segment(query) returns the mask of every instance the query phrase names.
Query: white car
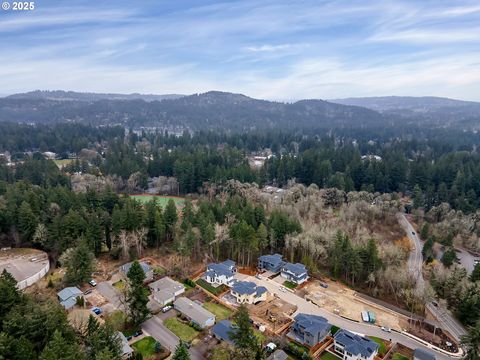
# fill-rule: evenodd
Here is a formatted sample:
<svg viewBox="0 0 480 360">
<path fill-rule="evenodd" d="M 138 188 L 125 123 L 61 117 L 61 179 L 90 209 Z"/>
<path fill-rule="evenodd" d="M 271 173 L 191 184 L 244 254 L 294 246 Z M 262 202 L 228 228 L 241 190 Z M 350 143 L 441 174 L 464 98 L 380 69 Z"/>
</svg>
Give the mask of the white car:
<svg viewBox="0 0 480 360">
<path fill-rule="evenodd" d="M 162 308 L 162 312 L 165 313 L 169 311 L 171 308 L 172 310 L 172 306 L 168 305 L 169 306 L 166 306 Z"/>
<path fill-rule="evenodd" d="M 382 325 L 381 330 L 389 333 L 391 332 L 391 328 L 383 326 Z"/>
<path fill-rule="evenodd" d="M 279 287 L 280 291 L 285 292 L 287 291 L 285 287 L 281 286 L 280 285 L 280 289 Z"/>
<path fill-rule="evenodd" d="M 93 279 L 89 281 L 89 284 L 94 287 L 97 286 L 97 282 Z"/>
<path fill-rule="evenodd" d="M 263 278 L 262 275 L 258 274 L 255 276 L 255 277 L 260 280 Z"/>
</svg>

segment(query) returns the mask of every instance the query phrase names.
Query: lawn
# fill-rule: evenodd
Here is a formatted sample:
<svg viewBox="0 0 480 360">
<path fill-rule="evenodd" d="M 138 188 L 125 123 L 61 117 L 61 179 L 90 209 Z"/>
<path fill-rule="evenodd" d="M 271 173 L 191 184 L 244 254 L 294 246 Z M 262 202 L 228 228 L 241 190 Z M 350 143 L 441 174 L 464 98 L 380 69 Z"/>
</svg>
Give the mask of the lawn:
<svg viewBox="0 0 480 360">
<path fill-rule="evenodd" d="M 394 353 L 392 357 L 392 360 L 411 360 L 408 357 L 403 355 L 399 353 Z"/>
<path fill-rule="evenodd" d="M 164 207 L 168 204 L 169 200 L 171 199 L 174 201 L 177 206 L 183 206 L 185 199 L 180 197 L 167 196 L 153 195 L 143 194 L 141 195 L 129 195 L 129 197 L 134 199 L 141 203 L 142 204 L 148 203 L 150 201 L 154 198 L 159 206 Z"/>
<path fill-rule="evenodd" d="M 293 289 L 294 289 L 299 285 L 295 283 L 287 280 L 287 282 L 286 280 L 283 284 L 286 288 Z"/>
<path fill-rule="evenodd" d="M 112 284 L 115 288 L 121 292 L 123 292 L 125 288 L 125 283 L 122 281 L 124 280 L 120 280 Z"/>
<path fill-rule="evenodd" d="M 211 293 L 215 295 L 218 295 L 224 292 L 226 288 L 225 285 L 221 285 L 217 287 L 214 287 L 203 279 L 200 279 L 195 283 L 205 289 Z"/>
<path fill-rule="evenodd" d="M 58 167 L 61 168 L 75 161 L 76 160 L 70 159 L 61 159 L 59 160 L 53 160 Z"/>
<path fill-rule="evenodd" d="M 332 336 L 336 334 L 340 329 L 340 328 L 334 325 L 332 325 L 331 330 L 331 332 Z"/>
<path fill-rule="evenodd" d="M 336 356 L 329 352 L 326 351 L 321 355 L 320 360 L 339 360 L 340 358 Z"/>
<path fill-rule="evenodd" d="M 142 354 L 143 358 L 146 358 L 155 354 L 156 354 L 155 349 L 156 340 L 152 337 L 151 336 L 147 336 L 136 342 L 132 344 L 132 347 L 138 352 Z"/>
<path fill-rule="evenodd" d="M 376 337 L 371 336 L 373 337 L 369 337 L 374 341 L 380 346 L 378 351 L 380 355 L 382 355 L 386 353 L 387 349 L 386 345 L 383 339 Z"/>
<path fill-rule="evenodd" d="M 187 342 L 191 342 L 195 338 L 196 338 L 200 331 L 195 330 L 190 326 L 181 322 L 181 321 L 174 317 L 175 318 L 170 318 L 164 321 L 164 325 L 171 331 L 181 339 Z"/>
<path fill-rule="evenodd" d="M 204 308 L 211 312 L 216 316 L 216 320 L 218 321 L 226 319 L 230 317 L 232 313 L 232 311 L 223 305 L 211 302 L 205 302 L 203 305 Z"/>
</svg>

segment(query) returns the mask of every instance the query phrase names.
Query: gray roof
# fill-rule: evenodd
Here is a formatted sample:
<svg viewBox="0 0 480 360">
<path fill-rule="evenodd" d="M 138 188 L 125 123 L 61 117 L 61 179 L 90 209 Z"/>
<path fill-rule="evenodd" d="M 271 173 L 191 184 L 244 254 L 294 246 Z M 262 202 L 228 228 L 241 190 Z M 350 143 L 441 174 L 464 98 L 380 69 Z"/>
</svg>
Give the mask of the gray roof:
<svg viewBox="0 0 480 360">
<path fill-rule="evenodd" d="M 268 357 L 268 360 L 286 360 L 288 359 L 288 355 L 282 350 L 276 350 L 273 354 Z"/>
<path fill-rule="evenodd" d="M 117 334 L 116 332 L 118 338 L 120 339 L 122 348 L 122 355 L 129 355 L 133 353 L 133 349 L 130 346 L 127 339 L 126 338 L 123 333 L 118 331 Z"/>
<path fill-rule="evenodd" d="M 354 334 L 346 330 L 342 329 L 336 333 L 334 337 L 336 342 L 342 344 L 345 348 L 345 350 L 355 355 L 361 355 L 365 357 L 370 357 L 374 352 L 378 350 L 379 345 L 371 339 Z"/>
<path fill-rule="evenodd" d="M 164 277 L 154 282 L 149 284 L 149 288 L 153 291 L 169 291 L 173 293 L 180 291 L 185 289 L 185 287 L 180 283 L 174 280 L 169 277 Z"/>
<path fill-rule="evenodd" d="M 300 326 L 305 329 L 306 332 L 313 335 L 320 334 L 323 336 L 330 332 L 332 326 L 328 323 L 327 319 L 321 316 L 305 314 L 301 313 L 295 317 L 295 322 Z"/>
<path fill-rule="evenodd" d="M 283 256 L 277 253 L 276 254 L 270 255 L 263 255 L 259 257 L 259 260 L 273 264 L 275 266 L 279 265 L 283 263 L 282 257 Z"/>
<path fill-rule="evenodd" d="M 233 342 L 230 338 L 229 334 L 234 328 L 232 323 L 228 320 L 223 320 L 215 324 L 212 328 L 212 332 L 217 338 L 227 342 L 231 344 L 233 344 Z"/>
<path fill-rule="evenodd" d="M 226 277 L 230 277 L 234 276 L 234 271 L 229 267 L 231 266 L 224 264 L 226 263 L 212 263 L 207 266 L 207 270 L 206 274 L 210 276 L 214 276 L 216 274 L 220 276 L 221 275 L 225 275 Z"/>
<path fill-rule="evenodd" d="M 208 311 L 200 305 L 198 303 L 194 302 L 189 299 L 185 297 L 180 297 L 174 301 L 174 305 L 175 309 L 176 309 L 195 322 L 201 325 L 205 323 L 208 319 L 212 318 L 215 319 L 215 315 Z"/>
<path fill-rule="evenodd" d="M 307 271 L 306 267 L 302 264 L 298 263 L 292 264 L 294 263 L 286 263 L 285 265 L 284 263 L 282 270 L 286 270 L 296 275 L 297 276 L 299 276 L 307 272 Z"/>
<path fill-rule="evenodd" d="M 261 286 L 257 286 L 255 283 L 247 281 L 238 281 L 233 284 L 232 291 L 233 291 L 242 295 L 246 294 L 247 295 L 251 295 L 256 293 L 257 296 L 259 296 L 266 292 L 267 290 L 265 287 Z"/>
<path fill-rule="evenodd" d="M 416 348 L 414 352 L 414 359 L 425 360 L 434 360 L 436 359 L 434 355 L 430 352 L 426 350 L 420 348 Z"/>
<path fill-rule="evenodd" d="M 60 303 L 64 308 L 68 310 L 69 309 L 75 306 L 77 302 L 76 297 L 72 297 L 68 299 L 60 302 Z"/>
<path fill-rule="evenodd" d="M 228 259 L 224 261 L 220 264 L 222 264 L 229 268 L 234 268 L 235 266 L 235 262 L 232 260 Z"/>
<path fill-rule="evenodd" d="M 67 287 L 57 293 L 57 295 L 61 302 L 65 301 L 71 298 L 76 299 L 76 297 L 84 295 L 83 294 L 83 292 L 79 289 L 76 287 Z"/>
<path fill-rule="evenodd" d="M 131 267 L 133 263 L 134 262 L 130 262 L 120 266 L 120 270 L 124 273 L 127 274 Z M 149 272 L 151 269 L 151 267 L 147 264 L 144 262 L 138 262 L 145 273 Z"/>
</svg>

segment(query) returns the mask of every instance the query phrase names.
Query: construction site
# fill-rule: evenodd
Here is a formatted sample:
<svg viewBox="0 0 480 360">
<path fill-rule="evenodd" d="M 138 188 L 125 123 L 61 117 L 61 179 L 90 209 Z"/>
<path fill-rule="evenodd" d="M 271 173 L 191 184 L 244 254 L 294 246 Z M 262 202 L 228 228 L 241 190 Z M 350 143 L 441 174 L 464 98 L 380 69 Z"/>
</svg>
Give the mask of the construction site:
<svg viewBox="0 0 480 360">
<path fill-rule="evenodd" d="M 269 331 L 273 333 L 278 334 L 285 330 L 293 320 L 291 316 L 296 312 L 297 307 L 286 302 L 276 297 L 272 297 L 268 300 L 254 305 L 247 305 L 251 319 L 259 326 L 263 325 Z"/>
</svg>

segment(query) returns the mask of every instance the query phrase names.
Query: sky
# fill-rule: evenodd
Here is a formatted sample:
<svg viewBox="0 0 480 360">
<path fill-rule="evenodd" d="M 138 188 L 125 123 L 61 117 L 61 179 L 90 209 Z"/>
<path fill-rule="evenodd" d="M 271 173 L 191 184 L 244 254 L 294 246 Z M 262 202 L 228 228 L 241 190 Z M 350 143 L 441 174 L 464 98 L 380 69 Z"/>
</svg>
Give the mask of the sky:
<svg viewBox="0 0 480 360">
<path fill-rule="evenodd" d="M 351 0 L 340 1 L 304 0 L 213 1 L 203 0 L 108 1 L 38 0 L 31 11 L 0 10 L 0 95 L 36 90 L 68 90 L 90 92 L 167 94 L 190 94 L 216 90 L 240 93 L 257 98 L 286 101 L 308 98 L 330 99 L 348 97 L 397 95 L 422 96 L 439 96 L 480 101 L 480 1 L 430 1 L 428 0 L 409 1 Z"/>
</svg>

